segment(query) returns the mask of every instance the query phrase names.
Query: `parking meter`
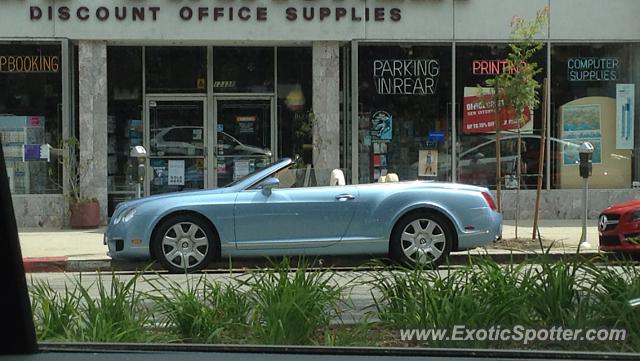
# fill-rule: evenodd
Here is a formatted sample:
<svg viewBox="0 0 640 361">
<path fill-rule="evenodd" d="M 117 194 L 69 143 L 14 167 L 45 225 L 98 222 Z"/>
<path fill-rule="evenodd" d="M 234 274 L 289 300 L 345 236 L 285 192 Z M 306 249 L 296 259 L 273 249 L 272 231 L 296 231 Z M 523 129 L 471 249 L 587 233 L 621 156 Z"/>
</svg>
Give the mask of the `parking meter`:
<svg viewBox="0 0 640 361">
<path fill-rule="evenodd" d="M 589 142 L 583 142 L 579 148 L 579 157 L 580 161 L 579 166 L 579 173 L 582 178 L 588 178 L 592 173 L 592 158 L 594 150 L 593 145 Z"/>
<path fill-rule="evenodd" d="M 579 173 L 583 180 L 583 195 L 582 199 L 583 205 L 583 212 L 582 233 L 579 246 L 578 247 L 578 253 L 581 248 L 589 248 L 591 247 L 587 239 L 587 229 L 588 207 L 588 179 L 592 172 L 592 158 L 594 150 L 594 146 L 589 142 L 583 142 L 578 149 L 580 161 L 579 166 Z"/>
<path fill-rule="evenodd" d="M 142 182 L 144 182 L 145 174 L 146 170 L 145 169 L 145 164 L 147 156 L 146 149 L 142 146 L 135 146 L 131 148 L 130 157 L 136 158 L 138 163 L 137 182 L 137 198 L 141 197 Z"/>
</svg>

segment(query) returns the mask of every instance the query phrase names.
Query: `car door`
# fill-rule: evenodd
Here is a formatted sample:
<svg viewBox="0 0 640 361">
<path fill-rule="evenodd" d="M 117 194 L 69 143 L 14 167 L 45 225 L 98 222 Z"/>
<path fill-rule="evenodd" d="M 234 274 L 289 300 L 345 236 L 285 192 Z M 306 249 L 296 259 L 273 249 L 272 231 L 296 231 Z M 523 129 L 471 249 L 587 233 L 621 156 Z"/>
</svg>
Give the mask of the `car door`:
<svg viewBox="0 0 640 361">
<path fill-rule="evenodd" d="M 236 244 L 237 248 L 252 248 L 256 249 L 277 248 L 300 248 L 323 247 L 338 242 L 349 226 L 358 205 L 358 192 L 356 186 L 331 186 L 320 187 L 273 189 L 270 194 L 259 189 L 242 191 L 238 194 L 234 210 L 235 222 Z"/>
</svg>

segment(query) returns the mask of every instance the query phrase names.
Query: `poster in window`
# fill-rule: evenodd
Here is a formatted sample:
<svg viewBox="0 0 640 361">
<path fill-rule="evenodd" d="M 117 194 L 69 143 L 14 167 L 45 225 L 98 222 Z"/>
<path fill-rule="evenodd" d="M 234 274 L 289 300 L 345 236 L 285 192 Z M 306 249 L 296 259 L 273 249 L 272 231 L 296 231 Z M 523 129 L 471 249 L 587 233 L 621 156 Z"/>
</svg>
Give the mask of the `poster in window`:
<svg viewBox="0 0 640 361">
<path fill-rule="evenodd" d="M 247 175 L 251 172 L 249 160 L 234 160 L 234 180 L 235 180 L 239 179 Z"/>
<path fill-rule="evenodd" d="M 616 84 L 616 149 L 625 149 L 630 150 L 634 149 L 634 132 L 635 84 Z"/>
<path fill-rule="evenodd" d="M 379 140 L 388 141 L 392 140 L 392 116 L 388 112 L 384 111 L 378 111 L 373 114 L 371 121 L 371 126 L 372 134 L 374 138 Z"/>
<path fill-rule="evenodd" d="M 254 115 L 242 116 L 238 115 L 237 117 L 236 115 L 236 120 L 238 127 L 238 133 L 245 134 L 250 133 L 254 133 L 255 131 L 255 126 L 256 116 Z"/>
<path fill-rule="evenodd" d="M 168 185 L 185 185 L 185 160 L 168 160 Z"/>
<path fill-rule="evenodd" d="M 587 141 L 593 144 L 594 148 L 592 159 L 592 164 L 600 164 L 602 160 L 602 152 L 601 139 L 602 135 L 601 128 L 601 108 L 600 104 L 587 104 L 585 105 L 566 105 L 562 107 L 562 139 L 570 143 L 578 145 Z M 578 146 L 565 146 L 563 153 L 563 165 L 575 165 L 579 164 Z"/>
<path fill-rule="evenodd" d="M 475 87 L 464 87 L 463 110 L 463 133 L 467 134 L 474 133 L 493 133 L 496 131 L 495 118 L 495 106 L 492 95 L 494 90 L 490 88 L 480 88 L 484 94 L 481 98 L 479 95 L 479 89 Z M 518 128 L 518 123 L 515 118 L 515 112 L 513 108 L 501 109 L 500 115 L 502 119 L 502 130 L 513 130 Z M 526 122 L 520 126 L 521 133 L 532 133 L 533 129 L 533 113 L 528 107 L 524 111 Z"/>
<path fill-rule="evenodd" d="M 418 177 L 437 177 L 438 159 L 438 150 L 419 150 L 418 173 Z"/>
</svg>

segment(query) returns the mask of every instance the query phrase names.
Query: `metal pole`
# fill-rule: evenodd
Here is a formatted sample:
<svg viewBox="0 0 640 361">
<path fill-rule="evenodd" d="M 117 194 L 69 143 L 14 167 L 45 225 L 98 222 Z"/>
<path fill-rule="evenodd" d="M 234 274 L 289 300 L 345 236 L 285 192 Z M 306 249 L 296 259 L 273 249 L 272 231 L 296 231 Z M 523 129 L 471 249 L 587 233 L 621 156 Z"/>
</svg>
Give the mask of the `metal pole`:
<svg viewBox="0 0 640 361">
<path fill-rule="evenodd" d="M 587 228 L 588 206 L 588 178 L 583 178 L 583 193 L 582 202 L 583 207 L 582 232 L 580 240 L 580 244 L 578 246 L 578 254 L 581 248 L 591 248 L 591 246 L 588 242 L 587 235 Z"/>
<path fill-rule="evenodd" d="M 141 183 L 138 181 L 136 184 L 136 194 L 138 199 L 141 198 Z"/>
</svg>

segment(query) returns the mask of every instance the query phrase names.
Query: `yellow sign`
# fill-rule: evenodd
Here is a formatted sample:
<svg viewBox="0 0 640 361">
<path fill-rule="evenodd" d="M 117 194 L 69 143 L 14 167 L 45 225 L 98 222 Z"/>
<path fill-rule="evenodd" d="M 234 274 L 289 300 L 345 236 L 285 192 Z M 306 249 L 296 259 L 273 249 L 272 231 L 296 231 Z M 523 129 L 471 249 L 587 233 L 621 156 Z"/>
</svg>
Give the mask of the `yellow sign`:
<svg viewBox="0 0 640 361">
<path fill-rule="evenodd" d="M 44 56 L 40 55 L 30 56 L 8 56 L 0 55 L 0 73 L 58 73 L 60 64 L 59 64 L 59 56 Z"/>
</svg>

